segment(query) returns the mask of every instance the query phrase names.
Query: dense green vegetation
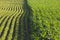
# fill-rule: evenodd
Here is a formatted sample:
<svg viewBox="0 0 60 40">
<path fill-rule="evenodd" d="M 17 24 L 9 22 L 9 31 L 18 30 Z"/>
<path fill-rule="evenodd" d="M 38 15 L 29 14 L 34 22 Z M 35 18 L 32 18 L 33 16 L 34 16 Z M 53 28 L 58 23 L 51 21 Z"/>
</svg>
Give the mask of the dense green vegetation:
<svg viewBox="0 0 60 40">
<path fill-rule="evenodd" d="M 0 0 L 0 40 L 60 40 L 60 0 Z"/>
<path fill-rule="evenodd" d="M 32 25 L 31 25 L 33 29 L 31 30 L 33 30 L 32 34 L 32 38 L 34 38 L 31 40 L 60 40 L 60 5 L 59 7 L 60 1 L 58 0 L 36 0 L 38 1 L 34 0 L 28 0 L 28 3 L 32 10 L 32 14 L 33 14 L 31 18 L 32 22 Z"/>
</svg>

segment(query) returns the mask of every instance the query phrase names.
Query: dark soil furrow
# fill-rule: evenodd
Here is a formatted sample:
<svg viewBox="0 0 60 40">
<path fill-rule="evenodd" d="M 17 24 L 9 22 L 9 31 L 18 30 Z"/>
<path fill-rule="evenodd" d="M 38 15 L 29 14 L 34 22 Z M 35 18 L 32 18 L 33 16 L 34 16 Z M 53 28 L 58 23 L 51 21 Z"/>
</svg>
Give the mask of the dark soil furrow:
<svg viewBox="0 0 60 40">
<path fill-rule="evenodd" d="M 0 19 L 4 17 L 2 16 L 1 16 Z"/>
<path fill-rule="evenodd" d="M 7 17 L 6 15 L 2 21 L 1 20 L 0 27 L 2 25 L 4 21 Z"/>
<path fill-rule="evenodd" d="M 16 24 L 17 20 L 20 15 L 20 13 L 16 18 L 14 28 L 13 30 L 15 31 L 13 31 L 12 40 L 14 40 L 16 28 L 17 27 Z"/>
<path fill-rule="evenodd" d="M 10 31 L 13 20 L 16 15 L 16 14 L 12 17 L 9 27 L 9 29 L 6 36 L 5 40 L 9 40 L 7 39 Z"/>
<path fill-rule="evenodd" d="M 4 33 L 4 31 L 7 25 L 8 21 L 13 14 L 12 15 L 7 18 L 9 19 L 7 19 L 4 27 L 1 33 L 0 37 L 2 37 L 2 36 Z"/>
<path fill-rule="evenodd" d="M 23 26 L 24 28 L 23 19 L 23 18 L 24 12 L 19 19 L 19 25 L 18 29 L 18 33 L 17 37 L 18 35 L 17 40 L 22 40 L 23 36 L 24 38 L 23 32 L 24 34 Z"/>
</svg>

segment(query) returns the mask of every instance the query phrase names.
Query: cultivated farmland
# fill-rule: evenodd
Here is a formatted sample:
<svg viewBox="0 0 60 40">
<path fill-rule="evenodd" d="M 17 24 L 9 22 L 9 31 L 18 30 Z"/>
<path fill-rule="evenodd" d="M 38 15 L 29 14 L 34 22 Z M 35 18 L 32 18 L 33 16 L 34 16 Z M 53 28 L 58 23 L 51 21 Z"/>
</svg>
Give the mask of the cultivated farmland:
<svg viewBox="0 0 60 40">
<path fill-rule="evenodd" d="M 0 40 L 60 40 L 60 0 L 0 0 Z"/>
</svg>

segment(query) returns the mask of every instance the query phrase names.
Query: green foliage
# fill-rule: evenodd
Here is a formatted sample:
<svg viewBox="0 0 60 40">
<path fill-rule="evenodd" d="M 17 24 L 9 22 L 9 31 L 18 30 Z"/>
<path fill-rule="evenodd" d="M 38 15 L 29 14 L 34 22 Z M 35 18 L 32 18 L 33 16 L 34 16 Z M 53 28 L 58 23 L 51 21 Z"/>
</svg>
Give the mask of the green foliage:
<svg viewBox="0 0 60 40">
<path fill-rule="evenodd" d="M 33 15 L 31 19 L 33 20 L 30 22 L 34 23 L 31 25 L 33 29 L 31 30 L 33 30 L 32 34 L 33 40 L 60 40 L 60 36 L 59 38 L 60 34 L 60 29 L 59 31 L 60 25 L 60 19 L 59 21 L 60 13 L 60 8 L 59 10 L 60 6 L 59 5 L 60 3 L 58 1 L 60 0 L 40 0 L 34 1 L 36 0 L 32 1 L 34 0 L 28 0 L 28 3 L 31 8 L 33 12 L 32 11 Z"/>
</svg>

